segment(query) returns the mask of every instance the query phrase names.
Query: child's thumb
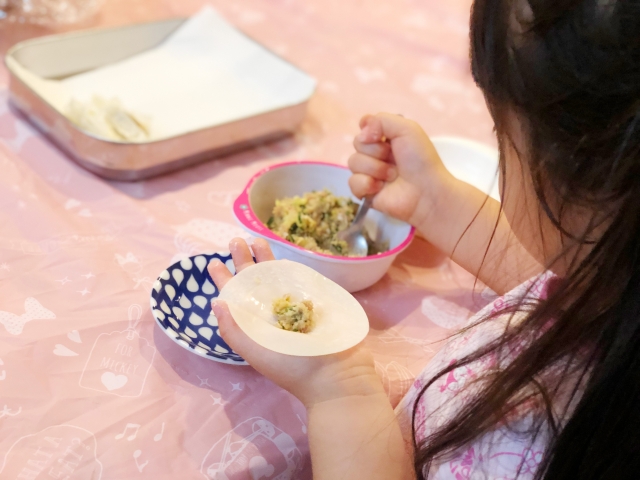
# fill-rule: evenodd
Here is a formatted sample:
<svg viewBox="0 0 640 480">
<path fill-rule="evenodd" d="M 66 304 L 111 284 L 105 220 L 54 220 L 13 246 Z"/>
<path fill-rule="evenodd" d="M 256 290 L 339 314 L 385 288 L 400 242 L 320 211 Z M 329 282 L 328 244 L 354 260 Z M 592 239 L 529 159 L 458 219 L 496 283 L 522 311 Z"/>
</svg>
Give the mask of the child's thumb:
<svg viewBox="0 0 640 480">
<path fill-rule="evenodd" d="M 361 132 L 357 135 L 357 140 L 364 144 L 372 144 L 382 142 L 384 137 L 382 130 L 383 130 L 381 122 L 376 116 L 370 115 L 366 115 L 361 119 L 360 124 Z"/>
<path fill-rule="evenodd" d="M 386 113 L 379 113 L 372 117 L 379 124 L 379 128 L 382 136 L 387 140 L 391 141 L 399 137 L 410 135 L 415 135 L 416 130 L 421 128 L 413 121 L 406 119 L 402 115 Z"/>
<path fill-rule="evenodd" d="M 238 354 L 244 357 L 243 352 L 248 350 L 248 343 L 252 341 L 242 330 L 237 324 L 230 313 L 228 306 L 225 301 L 214 300 L 211 304 L 212 310 L 218 321 L 219 333 L 225 342 Z"/>
</svg>

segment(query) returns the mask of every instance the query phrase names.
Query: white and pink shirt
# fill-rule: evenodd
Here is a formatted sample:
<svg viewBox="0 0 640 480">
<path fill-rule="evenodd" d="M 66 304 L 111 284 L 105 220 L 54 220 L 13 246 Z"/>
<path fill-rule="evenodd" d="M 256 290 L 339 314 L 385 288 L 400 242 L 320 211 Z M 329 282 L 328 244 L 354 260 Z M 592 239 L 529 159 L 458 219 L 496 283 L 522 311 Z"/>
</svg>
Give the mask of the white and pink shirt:
<svg viewBox="0 0 640 480">
<path fill-rule="evenodd" d="M 534 477 L 548 441 L 548 431 L 543 431 L 536 439 L 525 433 L 534 418 L 530 413 L 524 412 L 519 416 L 509 420 L 443 460 L 434 462 L 429 473 L 429 480 L 529 480 Z M 428 388 L 418 403 L 416 413 L 417 439 L 424 439 L 455 415 L 478 386 L 474 381 L 482 378 L 485 373 L 509 361 L 517 352 L 517 346 L 501 359 L 494 354 L 453 370 L 440 378 Z M 404 433 L 410 438 L 412 412 L 416 396 L 436 373 L 457 360 L 461 359 L 500 336 L 504 331 L 507 322 L 511 316 L 507 314 L 485 322 L 455 337 L 443 347 L 418 377 L 407 394 L 396 408 Z M 516 301 L 524 295 L 531 299 L 545 298 L 549 282 L 553 277 L 552 272 L 547 272 L 519 286 L 490 304 L 470 319 L 469 326 L 490 313 L 500 312 L 507 303 Z M 516 322 L 520 312 L 511 320 Z"/>
</svg>

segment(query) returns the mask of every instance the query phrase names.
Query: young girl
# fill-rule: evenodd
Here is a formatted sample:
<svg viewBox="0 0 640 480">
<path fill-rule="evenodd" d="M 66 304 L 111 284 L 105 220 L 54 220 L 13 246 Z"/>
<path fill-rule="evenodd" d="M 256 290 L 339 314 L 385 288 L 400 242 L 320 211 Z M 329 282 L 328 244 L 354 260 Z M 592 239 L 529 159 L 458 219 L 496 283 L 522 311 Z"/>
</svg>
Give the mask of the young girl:
<svg viewBox="0 0 640 480">
<path fill-rule="evenodd" d="M 501 204 L 449 175 L 425 133 L 414 122 L 385 113 L 364 118 L 349 163 L 353 173 L 350 184 L 355 196 L 374 195 L 374 208 L 414 224 L 426 238 L 498 293 L 508 293 L 478 314 L 432 361 L 394 413 L 376 374 L 370 354 L 361 346 L 340 354 L 313 358 L 288 357 L 265 350 L 251 341 L 235 324 L 224 304 L 213 304 L 223 338 L 257 370 L 299 398 L 308 409 L 310 449 L 315 480 L 356 479 L 631 479 L 640 477 L 640 0 L 476 0 L 471 14 L 471 63 L 475 80 L 484 93 L 495 123 L 500 152 Z M 253 264 L 247 244 L 236 240 L 231 246 L 238 271 Z M 222 287 L 231 275 L 222 264 L 212 264 L 209 271 Z M 253 250 L 259 262 L 273 258 L 265 242 L 256 241 Z"/>
</svg>

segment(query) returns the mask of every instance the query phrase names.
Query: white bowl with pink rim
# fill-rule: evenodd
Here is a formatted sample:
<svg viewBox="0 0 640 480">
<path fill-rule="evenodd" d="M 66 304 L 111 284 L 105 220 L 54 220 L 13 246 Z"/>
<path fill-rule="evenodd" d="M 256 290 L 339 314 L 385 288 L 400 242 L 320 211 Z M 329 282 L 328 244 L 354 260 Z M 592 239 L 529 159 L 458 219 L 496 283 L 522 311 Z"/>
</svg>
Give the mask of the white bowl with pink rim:
<svg viewBox="0 0 640 480">
<path fill-rule="evenodd" d="M 287 259 L 307 265 L 337 283 L 350 292 L 362 290 L 372 285 L 382 278 L 398 254 L 408 247 L 414 237 L 415 229 L 410 225 L 373 209 L 368 212 L 364 226 L 377 241 L 388 242 L 389 250 L 376 255 L 356 258 L 352 257 L 334 256 L 310 251 L 289 242 L 273 233 L 266 225 L 276 200 L 326 188 L 336 195 L 349 197 L 358 201 L 352 194 L 348 185 L 348 179 L 352 173 L 345 167 L 318 161 L 296 161 L 269 166 L 253 176 L 241 194 L 234 202 L 233 211 L 241 226 L 254 236 L 267 239 L 277 259 Z"/>
</svg>

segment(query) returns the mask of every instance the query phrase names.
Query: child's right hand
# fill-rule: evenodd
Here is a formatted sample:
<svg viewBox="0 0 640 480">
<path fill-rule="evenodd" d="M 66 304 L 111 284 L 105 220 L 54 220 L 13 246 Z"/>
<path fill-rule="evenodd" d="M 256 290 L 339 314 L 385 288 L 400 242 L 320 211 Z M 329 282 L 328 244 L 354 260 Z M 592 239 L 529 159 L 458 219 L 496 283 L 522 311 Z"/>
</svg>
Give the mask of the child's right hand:
<svg viewBox="0 0 640 480">
<path fill-rule="evenodd" d="M 360 123 L 361 131 L 354 141 L 356 152 L 349 158 L 349 166 L 353 173 L 349 181 L 352 192 L 358 197 L 373 195 L 373 208 L 414 225 L 424 238 L 478 278 L 497 293 L 505 293 L 544 269 L 519 242 L 502 212 L 500 203 L 475 187 L 457 179 L 448 172 L 431 141 L 419 125 L 398 115 L 382 113 L 363 117 Z"/>
<path fill-rule="evenodd" d="M 452 177 L 446 169 L 433 145 L 424 131 L 419 125 L 398 115 L 382 113 L 363 117 L 360 123 L 361 131 L 354 141 L 356 152 L 349 159 L 349 167 L 353 173 L 349 181 L 352 192 L 359 198 L 374 194 L 373 207 L 396 218 L 406 221 L 419 228 L 423 225 L 438 198 L 442 198 L 441 191 Z"/>
</svg>

